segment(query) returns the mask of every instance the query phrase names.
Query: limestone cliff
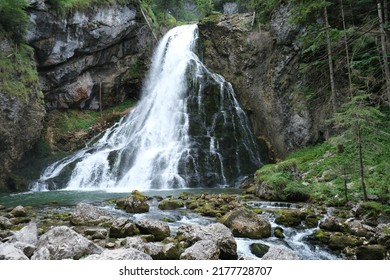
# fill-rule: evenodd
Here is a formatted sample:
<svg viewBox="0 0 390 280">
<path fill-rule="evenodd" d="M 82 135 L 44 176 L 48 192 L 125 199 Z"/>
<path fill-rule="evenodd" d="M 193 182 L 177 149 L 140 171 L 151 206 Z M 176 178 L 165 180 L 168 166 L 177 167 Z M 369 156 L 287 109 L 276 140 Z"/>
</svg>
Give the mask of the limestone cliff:
<svg viewBox="0 0 390 280">
<path fill-rule="evenodd" d="M 29 12 L 31 27 L 27 35 L 27 39 L 36 52 L 39 73 L 42 89 L 45 95 L 45 105 L 48 110 L 72 108 L 98 109 L 100 105 L 100 93 L 102 97 L 102 106 L 108 106 L 119 102 L 129 95 L 137 95 L 139 91 L 142 77 L 146 70 L 154 42 L 152 35 L 142 16 L 138 2 L 126 5 L 95 6 L 83 11 L 73 11 L 63 15 L 56 14 L 46 6 L 42 0 L 33 0 Z"/>
<path fill-rule="evenodd" d="M 312 103 L 294 93 L 302 79 L 307 78 L 300 76 L 298 69 L 300 57 L 299 47 L 296 41 L 299 29 L 289 24 L 287 20 L 288 7 L 284 6 L 274 15 L 269 31 L 262 31 L 252 27 L 252 14 L 214 16 L 205 20 L 199 25 L 201 41 L 203 45 L 202 51 L 205 64 L 212 70 L 221 74 L 233 84 L 240 101 L 249 114 L 257 137 L 267 142 L 274 159 L 285 157 L 290 151 L 317 141 L 322 137 L 323 129 L 323 120 L 327 109 L 319 109 Z"/>
</svg>

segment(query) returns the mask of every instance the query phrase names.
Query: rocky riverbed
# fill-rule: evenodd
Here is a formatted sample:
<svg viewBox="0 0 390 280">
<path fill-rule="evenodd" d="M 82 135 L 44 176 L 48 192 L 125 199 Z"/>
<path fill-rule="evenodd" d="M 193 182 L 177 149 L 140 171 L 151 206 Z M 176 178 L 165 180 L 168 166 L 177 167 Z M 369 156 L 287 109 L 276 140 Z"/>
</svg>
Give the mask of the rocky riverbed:
<svg viewBox="0 0 390 280">
<path fill-rule="evenodd" d="M 290 247 L 288 241 L 290 229 L 308 233 L 306 240 L 310 246 L 329 249 L 334 256 L 345 259 L 389 259 L 390 239 L 390 224 L 389 217 L 382 216 L 376 217 L 367 213 L 358 205 L 345 209 L 327 208 L 304 204 L 298 205 L 287 205 L 257 201 L 251 195 L 229 194 L 197 194 L 183 193 L 175 197 L 148 197 L 137 191 L 126 197 L 95 204 L 80 203 L 74 206 L 45 205 L 41 207 L 20 206 L 9 208 L 0 205 L 0 259 L 29 260 L 74 259 L 113 259 L 117 260 L 130 259 L 189 259 L 248 259 L 252 258 L 265 259 L 303 259 L 300 249 Z M 245 254 L 239 248 L 243 241 L 249 245 L 250 254 Z"/>
</svg>

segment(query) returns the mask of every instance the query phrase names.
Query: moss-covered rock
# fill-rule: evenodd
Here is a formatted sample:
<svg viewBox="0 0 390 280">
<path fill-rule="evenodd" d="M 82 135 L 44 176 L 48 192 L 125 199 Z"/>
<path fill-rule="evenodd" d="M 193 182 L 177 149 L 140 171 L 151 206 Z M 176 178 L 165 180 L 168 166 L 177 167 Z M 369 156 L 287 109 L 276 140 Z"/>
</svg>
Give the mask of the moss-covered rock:
<svg viewBox="0 0 390 280">
<path fill-rule="evenodd" d="M 305 226 L 309 228 L 316 228 L 318 226 L 319 218 L 317 215 L 308 215 L 307 217 L 306 215 L 305 222 Z"/>
<path fill-rule="evenodd" d="M 274 236 L 280 239 L 284 239 L 285 238 L 284 234 L 284 230 L 280 227 L 276 227 L 274 230 Z"/>
<path fill-rule="evenodd" d="M 140 233 L 139 229 L 136 226 L 136 225 L 127 219 L 123 217 L 115 220 L 110 227 L 109 236 L 113 238 L 123 238 L 136 235 Z"/>
<path fill-rule="evenodd" d="M 184 204 L 182 200 L 176 199 L 166 199 L 168 200 L 163 200 L 158 204 L 158 208 L 162 210 L 173 210 L 184 207 Z"/>
<path fill-rule="evenodd" d="M 259 238 L 266 238 L 271 236 L 271 226 L 269 222 L 266 218 L 260 217 L 256 214 L 249 210 L 244 208 L 242 208 L 237 210 L 233 210 L 223 216 L 220 220 L 220 222 L 232 230 L 233 235 L 237 237 L 244 237 L 256 239 Z"/>
<path fill-rule="evenodd" d="M 170 236 L 170 230 L 169 225 L 165 222 L 157 220 L 143 219 L 141 220 L 136 222 L 136 224 L 142 234 L 150 234 L 154 236 L 155 241 L 161 241 Z"/>
<path fill-rule="evenodd" d="M 116 207 L 120 209 L 122 209 L 129 213 L 144 213 L 149 211 L 149 204 L 146 202 L 150 199 L 149 198 L 138 191 L 133 191 L 128 197 L 119 199 L 116 202 Z"/>
<path fill-rule="evenodd" d="M 221 217 L 222 215 L 222 211 L 218 210 L 218 208 L 214 207 L 215 206 L 211 203 L 204 203 L 203 205 L 195 209 L 195 212 L 199 213 L 203 216 L 214 217 Z"/>
<path fill-rule="evenodd" d="M 382 260 L 385 258 L 386 254 L 386 250 L 384 246 L 380 245 L 365 245 L 363 246 L 359 246 L 356 250 L 356 258 L 359 260 Z"/>
<path fill-rule="evenodd" d="M 331 234 L 329 240 L 329 248 L 333 250 L 338 250 L 340 251 L 347 247 L 354 247 L 360 244 L 360 242 L 358 238 L 354 236 L 337 232 Z"/>
<path fill-rule="evenodd" d="M 291 210 L 281 210 L 276 213 L 277 215 L 275 222 L 282 225 L 290 227 L 295 227 L 300 225 L 302 221 L 302 217 L 300 212 L 299 211 Z"/>
<path fill-rule="evenodd" d="M 250 249 L 251 253 L 260 258 L 262 258 L 268 251 L 270 247 L 267 245 L 260 243 L 254 243 L 250 245 Z"/>
</svg>

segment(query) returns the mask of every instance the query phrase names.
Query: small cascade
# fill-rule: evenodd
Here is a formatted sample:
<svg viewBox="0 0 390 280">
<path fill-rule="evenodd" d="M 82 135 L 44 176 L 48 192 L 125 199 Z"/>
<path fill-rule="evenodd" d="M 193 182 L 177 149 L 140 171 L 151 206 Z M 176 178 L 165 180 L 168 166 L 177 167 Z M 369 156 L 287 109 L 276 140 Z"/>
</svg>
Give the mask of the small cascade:
<svg viewBox="0 0 390 280">
<path fill-rule="evenodd" d="M 36 191 L 57 189 L 78 190 L 103 190 L 115 192 L 137 190 L 235 186 L 237 181 L 252 173 L 262 165 L 256 140 L 251 130 L 249 121 L 237 100 L 232 86 L 223 77 L 208 70 L 195 53 L 198 35 L 197 25 L 185 25 L 170 30 L 160 42 L 153 56 L 151 68 L 145 81 L 142 96 L 138 105 L 129 114 L 108 130 L 96 141 L 89 144 L 83 149 L 51 165 L 44 170 L 39 180 L 31 184 L 31 190 Z"/>
</svg>

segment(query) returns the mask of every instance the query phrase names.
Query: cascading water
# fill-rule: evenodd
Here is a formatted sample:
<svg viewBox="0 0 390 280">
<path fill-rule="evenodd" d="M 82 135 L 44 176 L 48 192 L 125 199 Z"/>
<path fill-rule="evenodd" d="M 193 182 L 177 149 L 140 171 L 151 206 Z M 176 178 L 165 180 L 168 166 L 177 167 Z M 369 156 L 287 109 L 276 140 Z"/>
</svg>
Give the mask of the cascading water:
<svg viewBox="0 0 390 280">
<path fill-rule="evenodd" d="M 74 154 L 49 166 L 43 173 L 38 181 L 31 185 L 31 190 L 43 190 L 63 188 L 74 190 L 94 190 L 101 189 L 115 191 L 182 188 L 226 186 L 232 185 L 240 178 L 253 172 L 261 166 L 258 147 L 247 118 L 237 101 L 232 86 L 221 76 L 210 72 L 203 64 L 195 53 L 198 34 L 197 25 L 187 25 L 174 28 L 167 33 L 161 41 L 153 56 L 151 69 L 145 82 L 142 97 L 136 108 L 118 123 L 106 131 L 99 140 Z"/>
</svg>

